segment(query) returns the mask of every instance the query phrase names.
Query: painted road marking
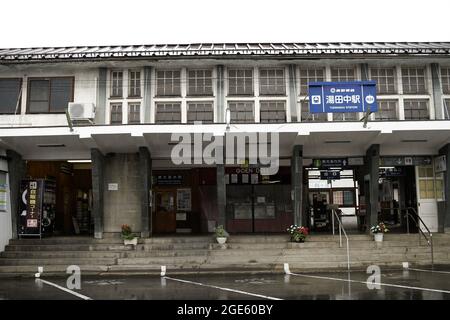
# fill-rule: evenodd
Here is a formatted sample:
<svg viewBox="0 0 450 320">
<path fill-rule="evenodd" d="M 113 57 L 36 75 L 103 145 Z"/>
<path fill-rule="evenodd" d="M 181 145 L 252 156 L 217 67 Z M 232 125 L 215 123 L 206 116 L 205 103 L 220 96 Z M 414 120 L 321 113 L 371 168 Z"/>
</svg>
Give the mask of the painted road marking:
<svg viewBox="0 0 450 320">
<path fill-rule="evenodd" d="M 429 270 L 425 269 L 408 268 L 404 270 L 406 271 L 410 270 L 415 271 L 426 272 L 435 273 L 450 274 L 450 272 L 448 271 Z"/>
<path fill-rule="evenodd" d="M 284 300 L 279 298 L 268 296 L 252 293 L 239 290 L 222 287 L 195 282 L 187 280 L 179 279 L 165 276 L 164 279 L 166 279 L 180 282 L 190 284 L 206 287 L 212 288 L 220 290 L 232 292 L 246 295 L 253 296 L 265 299 L 274 300 Z"/>
<path fill-rule="evenodd" d="M 364 284 L 377 285 L 389 287 L 393 287 L 407 289 L 426 291 L 443 293 L 450 294 L 450 291 L 446 290 L 433 289 L 429 288 L 417 287 L 406 286 L 393 284 L 383 283 L 372 282 L 366 281 L 362 281 L 347 279 L 329 277 L 319 276 L 305 275 L 303 274 L 289 273 L 289 275 L 312 278 L 330 280 L 336 281 L 340 281 Z"/>
<path fill-rule="evenodd" d="M 49 285 L 57 288 L 61 290 L 71 294 L 85 300 L 94 300 L 91 298 L 86 296 L 71 290 L 58 285 L 49 281 L 41 279 L 37 279 L 37 281 L 39 281 Z"/>
</svg>

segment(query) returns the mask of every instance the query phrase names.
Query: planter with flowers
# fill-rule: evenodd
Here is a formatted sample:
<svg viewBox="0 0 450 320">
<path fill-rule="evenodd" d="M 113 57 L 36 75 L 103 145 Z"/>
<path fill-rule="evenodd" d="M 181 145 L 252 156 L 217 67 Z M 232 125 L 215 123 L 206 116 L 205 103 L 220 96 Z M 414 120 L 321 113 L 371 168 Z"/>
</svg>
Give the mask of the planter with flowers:
<svg viewBox="0 0 450 320">
<path fill-rule="evenodd" d="M 287 230 L 291 236 L 290 240 L 293 242 L 298 242 L 303 243 L 309 233 L 309 229 L 306 227 L 294 225 L 291 225 Z"/>
<path fill-rule="evenodd" d="M 126 224 L 125 224 L 121 226 L 121 236 L 124 241 L 124 245 L 131 245 L 129 244 L 136 246 L 138 242 L 138 237 L 137 237 L 134 235 L 130 226 Z"/>
<path fill-rule="evenodd" d="M 381 222 L 376 225 L 371 227 L 370 230 L 374 235 L 374 240 L 377 242 L 382 242 L 383 240 L 383 234 L 389 231 L 388 229 L 383 222 Z"/>
<path fill-rule="evenodd" d="M 229 235 L 227 231 L 226 231 L 222 225 L 220 225 L 215 228 L 215 230 L 214 228 L 215 234 L 216 239 L 219 244 L 225 244 Z"/>
</svg>

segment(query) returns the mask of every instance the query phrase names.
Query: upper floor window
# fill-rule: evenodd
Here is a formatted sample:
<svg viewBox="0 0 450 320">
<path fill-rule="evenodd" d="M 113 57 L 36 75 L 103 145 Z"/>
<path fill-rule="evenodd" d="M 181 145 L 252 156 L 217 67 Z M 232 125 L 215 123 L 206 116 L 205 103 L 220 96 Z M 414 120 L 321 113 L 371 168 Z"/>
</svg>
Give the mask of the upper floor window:
<svg viewBox="0 0 450 320">
<path fill-rule="evenodd" d="M 450 99 L 444 99 L 444 119 L 450 119 Z"/>
<path fill-rule="evenodd" d="M 139 124 L 140 122 L 140 103 L 129 103 L 128 106 L 128 124 Z"/>
<path fill-rule="evenodd" d="M 306 69 L 300 69 L 300 94 L 303 95 L 308 95 L 308 86 L 309 82 L 316 82 L 325 81 L 324 70 L 323 68 L 308 68 Z"/>
<path fill-rule="evenodd" d="M 280 68 L 278 69 L 260 69 L 259 73 L 260 81 L 260 95 L 286 95 L 286 85 L 285 74 L 284 69 Z"/>
<path fill-rule="evenodd" d="M 196 121 L 200 121 L 203 123 L 213 123 L 213 103 L 211 102 L 189 102 L 188 104 L 187 117 L 187 122 L 189 123 L 193 123 Z"/>
<path fill-rule="evenodd" d="M 377 101 L 378 105 L 378 111 L 374 113 L 375 117 L 375 120 L 380 121 L 385 121 L 396 120 L 398 119 L 397 114 L 397 101 L 395 100 L 379 100 Z"/>
<path fill-rule="evenodd" d="M 408 94 L 423 94 L 427 92 L 425 74 L 425 68 L 416 68 L 412 67 L 410 68 L 402 68 L 402 73 L 403 93 Z"/>
<path fill-rule="evenodd" d="M 274 123 L 286 122 L 286 103 L 283 101 L 261 101 L 260 106 L 260 123 L 271 123 L 276 122 Z"/>
<path fill-rule="evenodd" d="M 28 85 L 28 113 L 64 113 L 68 107 L 68 103 L 73 101 L 73 91 L 74 77 L 60 77 L 56 78 L 30 78 Z"/>
<path fill-rule="evenodd" d="M 254 122 L 254 103 L 250 101 L 243 101 L 239 102 L 229 102 L 229 106 L 231 118 L 231 122 L 234 123 L 247 123 Z"/>
<path fill-rule="evenodd" d="M 301 121 L 304 122 L 315 122 L 315 121 L 319 122 L 323 122 L 327 121 L 327 113 L 310 113 L 309 108 L 309 102 L 307 101 L 302 101 L 301 104 Z"/>
<path fill-rule="evenodd" d="M 20 113 L 19 105 L 21 93 L 21 85 L 22 83 L 20 78 L 4 78 L 0 80 L 0 114 L 9 114 Z"/>
<path fill-rule="evenodd" d="M 141 72 L 139 71 L 129 71 L 129 79 L 128 81 L 129 85 L 128 96 L 131 97 L 140 97 L 141 95 Z"/>
<path fill-rule="evenodd" d="M 405 120 L 429 120 L 428 100 L 416 100 L 418 99 L 410 100 L 406 100 L 405 98 L 404 103 L 404 108 Z"/>
<path fill-rule="evenodd" d="M 122 98 L 123 94 L 123 72 L 121 71 L 112 71 L 111 74 L 111 97 L 118 97 Z"/>
<path fill-rule="evenodd" d="M 161 103 L 156 103 L 156 117 L 155 122 L 158 123 L 181 123 L 181 104 L 179 103 L 165 102 Z"/>
<path fill-rule="evenodd" d="M 441 76 L 443 93 L 446 94 L 450 94 L 450 68 L 441 68 Z"/>
<path fill-rule="evenodd" d="M 230 69 L 228 72 L 228 95 L 253 95 L 253 69 Z"/>
<path fill-rule="evenodd" d="M 113 124 L 122 124 L 122 103 L 112 103 L 110 106 L 110 123 Z"/>
<path fill-rule="evenodd" d="M 351 81 L 356 80 L 356 77 L 355 68 L 351 67 L 334 67 L 332 68 L 331 69 L 331 80 L 334 81 Z"/>
<path fill-rule="evenodd" d="M 187 94 L 190 96 L 213 96 L 212 79 L 212 71 L 208 69 L 198 69 L 196 70 L 188 70 L 188 87 Z"/>
<path fill-rule="evenodd" d="M 396 93 L 396 75 L 395 68 L 371 68 L 371 79 L 376 81 L 377 87 L 377 92 L 380 94 L 392 94 Z"/>
<path fill-rule="evenodd" d="M 156 72 L 156 92 L 157 96 L 181 96 L 181 72 L 178 70 L 160 70 Z"/>
<path fill-rule="evenodd" d="M 346 113 L 333 113 L 333 121 L 357 121 L 358 119 L 358 113 L 356 112 L 348 112 Z"/>
</svg>

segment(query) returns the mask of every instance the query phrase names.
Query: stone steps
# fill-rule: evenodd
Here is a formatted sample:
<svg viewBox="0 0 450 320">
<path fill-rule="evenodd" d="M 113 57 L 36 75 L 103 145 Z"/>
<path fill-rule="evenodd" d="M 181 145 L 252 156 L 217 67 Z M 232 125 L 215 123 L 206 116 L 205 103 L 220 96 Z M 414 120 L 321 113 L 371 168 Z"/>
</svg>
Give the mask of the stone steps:
<svg viewBox="0 0 450 320">
<path fill-rule="evenodd" d="M 0 266 L 13 266 L 34 265 L 38 266 L 47 265 L 77 265 L 111 265 L 116 264 L 117 259 L 113 258 L 46 258 L 32 258 L 28 259 L 18 258 L 2 258 L 0 261 Z"/>
</svg>

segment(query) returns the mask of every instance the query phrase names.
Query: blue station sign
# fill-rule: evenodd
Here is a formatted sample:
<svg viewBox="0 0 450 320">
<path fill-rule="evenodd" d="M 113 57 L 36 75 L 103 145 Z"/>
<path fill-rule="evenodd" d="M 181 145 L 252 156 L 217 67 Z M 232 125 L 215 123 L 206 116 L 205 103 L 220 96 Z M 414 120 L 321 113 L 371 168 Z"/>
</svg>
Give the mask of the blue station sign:
<svg viewBox="0 0 450 320">
<path fill-rule="evenodd" d="M 341 112 L 345 113 L 356 112 L 366 112 L 370 107 L 370 112 L 374 112 L 378 111 L 378 108 L 376 100 L 376 81 L 353 81 L 351 82 L 313 82 L 309 83 L 309 99 L 310 113 L 334 113 Z"/>
</svg>

